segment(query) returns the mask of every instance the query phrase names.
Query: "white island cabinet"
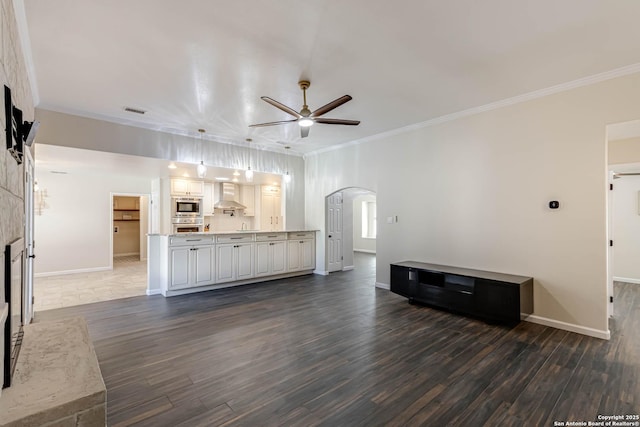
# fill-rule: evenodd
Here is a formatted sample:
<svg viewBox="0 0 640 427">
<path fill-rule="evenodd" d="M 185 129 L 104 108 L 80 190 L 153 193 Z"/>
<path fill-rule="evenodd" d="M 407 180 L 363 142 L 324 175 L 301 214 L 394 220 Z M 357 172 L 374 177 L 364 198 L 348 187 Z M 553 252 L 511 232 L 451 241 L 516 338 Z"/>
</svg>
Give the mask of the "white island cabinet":
<svg viewBox="0 0 640 427">
<path fill-rule="evenodd" d="M 164 297 L 204 291 L 313 273 L 315 266 L 315 231 L 306 231 L 260 232 L 226 232 L 192 233 L 169 235 L 153 234 L 149 235 L 148 294 L 161 293 Z"/>
<path fill-rule="evenodd" d="M 288 272 L 298 271 L 311 270 L 315 269 L 315 232 L 309 231 L 303 232 L 292 232 L 288 233 Z"/>
<path fill-rule="evenodd" d="M 169 258 L 170 280 L 168 288 L 173 290 L 213 284 L 215 280 L 215 253 L 213 243 L 213 238 L 209 236 L 203 237 L 174 237 L 170 238 Z"/>
<path fill-rule="evenodd" d="M 265 233 L 256 235 L 256 265 L 255 274 L 257 277 L 283 273 L 287 271 L 286 255 L 287 239 L 287 233 Z"/>
<path fill-rule="evenodd" d="M 216 236 L 216 241 L 217 275 L 216 279 L 217 283 L 221 283 L 249 279 L 253 277 L 254 233 L 250 234 L 239 234 L 220 236 Z"/>
</svg>

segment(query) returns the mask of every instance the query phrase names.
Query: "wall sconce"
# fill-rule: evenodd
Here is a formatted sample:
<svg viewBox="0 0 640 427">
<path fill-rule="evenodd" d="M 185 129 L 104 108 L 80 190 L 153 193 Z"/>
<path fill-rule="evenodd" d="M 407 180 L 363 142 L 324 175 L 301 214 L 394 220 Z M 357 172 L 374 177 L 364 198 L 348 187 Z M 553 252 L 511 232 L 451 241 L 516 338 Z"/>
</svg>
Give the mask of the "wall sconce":
<svg viewBox="0 0 640 427">
<path fill-rule="evenodd" d="M 37 180 L 35 180 L 34 185 L 34 210 L 36 215 L 40 216 L 44 213 L 42 212 L 49 207 L 45 199 L 49 197 L 46 189 L 40 189 Z"/>
</svg>

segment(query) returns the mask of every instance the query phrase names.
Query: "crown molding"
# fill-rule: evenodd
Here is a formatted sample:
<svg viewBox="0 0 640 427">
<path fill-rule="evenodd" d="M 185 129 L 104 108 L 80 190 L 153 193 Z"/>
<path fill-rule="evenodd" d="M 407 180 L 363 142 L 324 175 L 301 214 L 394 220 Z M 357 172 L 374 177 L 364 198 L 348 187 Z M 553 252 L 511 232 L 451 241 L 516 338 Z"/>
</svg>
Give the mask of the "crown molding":
<svg viewBox="0 0 640 427">
<path fill-rule="evenodd" d="M 640 62 L 627 66 L 557 85 L 476 107 L 445 115 L 414 124 L 384 132 L 360 139 L 312 151 L 304 155 L 304 158 L 360 144 L 390 137 L 427 127 L 433 126 L 484 112 L 498 109 L 517 104 L 544 97 L 558 93 L 633 74 L 640 72 Z"/>
</svg>

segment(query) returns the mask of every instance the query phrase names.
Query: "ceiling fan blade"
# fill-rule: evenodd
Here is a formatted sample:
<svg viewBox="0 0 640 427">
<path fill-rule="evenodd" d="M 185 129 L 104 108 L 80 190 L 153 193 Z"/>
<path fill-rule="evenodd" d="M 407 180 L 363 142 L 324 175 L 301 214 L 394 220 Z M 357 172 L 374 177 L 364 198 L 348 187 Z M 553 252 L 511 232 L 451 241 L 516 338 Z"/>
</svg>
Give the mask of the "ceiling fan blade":
<svg viewBox="0 0 640 427">
<path fill-rule="evenodd" d="M 315 123 L 330 124 L 349 125 L 356 126 L 354 125 L 359 125 L 360 121 L 352 120 L 339 119 L 323 118 L 315 118 L 314 121 Z"/>
<path fill-rule="evenodd" d="M 271 98 L 264 96 L 260 98 L 268 103 L 285 112 L 297 118 L 303 117 L 298 113 L 298 112 L 287 106 Z"/>
<path fill-rule="evenodd" d="M 353 98 L 349 95 L 345 95 L 317 109 L 311 113 L 310 117 L 318 117 L 338 107 L 351 100 Z"/>
<path fill-rule="evenodd" d="M 287 120 L 281 121 L 271 122 L 256 124 L 249 125 L 249 127 L 261 127 L 272 126 L 277 125 L 290 123 L 295 122 L 297 122 L 297 119 L 293 119 L 291 120 Z"/>
<path fill-rule="evenodd" d="M 301 138 L 303 138 L 307 137 L 309 133 L 310 127 L 300 127 L 301 131 Z"/>
</svg>

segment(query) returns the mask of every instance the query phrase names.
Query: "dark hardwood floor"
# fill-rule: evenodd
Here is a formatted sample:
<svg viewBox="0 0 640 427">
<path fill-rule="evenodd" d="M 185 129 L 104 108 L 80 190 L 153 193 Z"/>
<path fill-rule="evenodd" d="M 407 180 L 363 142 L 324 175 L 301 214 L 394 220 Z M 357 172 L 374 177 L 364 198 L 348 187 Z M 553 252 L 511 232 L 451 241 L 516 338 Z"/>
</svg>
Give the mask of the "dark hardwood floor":
<svg viewBox="0 0 640 427">
<path fill-rule="evenodd" d="M 38 321 L 78 315 L 86 317 L 108 391 L 108 421 L 110 426 L 324 425 L 329 426 L 425 425 L 440 426 L 553 426 L 555 421 L 595 421 L 598 415 L 638 414 L 640 407 L 640 285 L 616 284 L 616 317 L 611 323 L 612 340 L 606 341 L 524 322 L 511 329 L 437 310 L 408 304 L 406 299 L 375 287 L 374 256 L 356 254 L 356 270 L 323 276 L 308 276 L 166 299 L 160 296 L 130 298 L 37 313 Z"/>
</svg>

